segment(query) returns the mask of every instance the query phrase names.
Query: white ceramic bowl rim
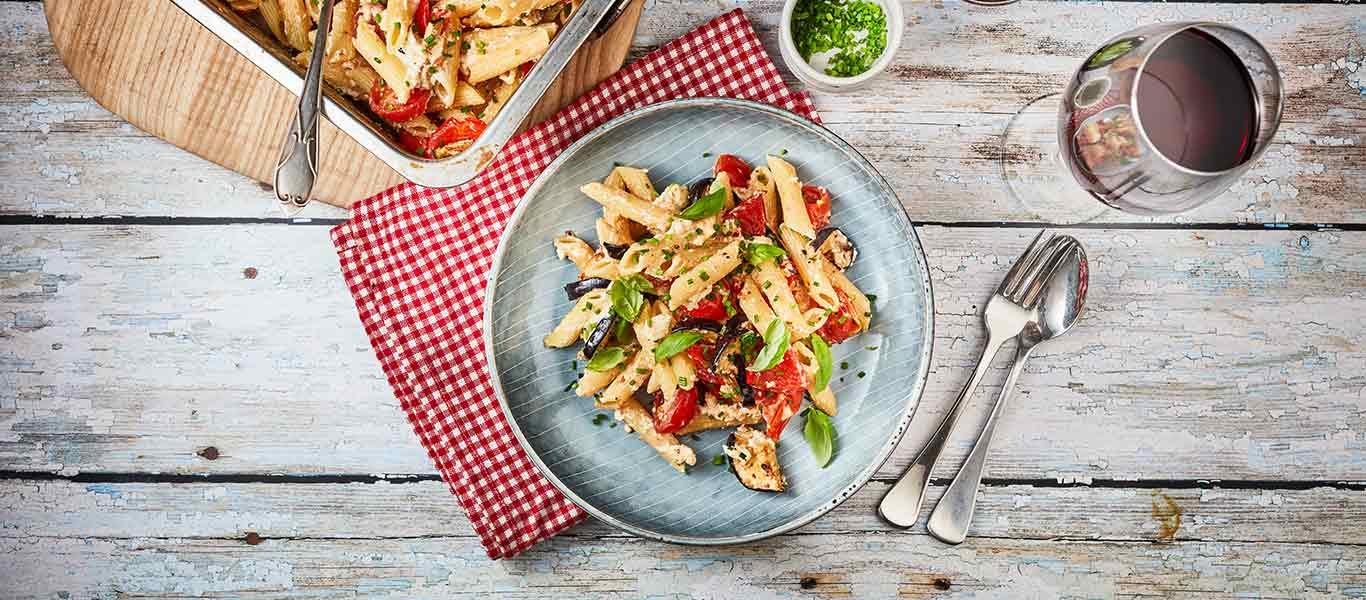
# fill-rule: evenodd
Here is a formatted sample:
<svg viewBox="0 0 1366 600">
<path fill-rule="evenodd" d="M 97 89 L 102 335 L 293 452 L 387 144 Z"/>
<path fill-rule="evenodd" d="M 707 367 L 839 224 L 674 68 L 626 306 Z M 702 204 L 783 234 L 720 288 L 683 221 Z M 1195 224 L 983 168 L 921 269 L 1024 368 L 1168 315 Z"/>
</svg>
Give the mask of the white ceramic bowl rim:
<svg viewBox="0 0 1366 600">
<path fill-rule="evenodd" d="M 866 82 L 884 71 L 893 59 L 900 45 L 904 27 L 904 16 L 899 0 L 868 0 L 877 4 L 883 9 L 887 24 L 887 43 L 883 52 L 868 70 L 858 75 L 847 77 L 830 76 L 817 70 L 802 58 L 796 47 L 793 37 L 791 21 L 797 0 L 785 0 L 781 17 L 779 43 L 785 61 L 799 78 L 834 88 L 847 88 Z"/>
</svg>

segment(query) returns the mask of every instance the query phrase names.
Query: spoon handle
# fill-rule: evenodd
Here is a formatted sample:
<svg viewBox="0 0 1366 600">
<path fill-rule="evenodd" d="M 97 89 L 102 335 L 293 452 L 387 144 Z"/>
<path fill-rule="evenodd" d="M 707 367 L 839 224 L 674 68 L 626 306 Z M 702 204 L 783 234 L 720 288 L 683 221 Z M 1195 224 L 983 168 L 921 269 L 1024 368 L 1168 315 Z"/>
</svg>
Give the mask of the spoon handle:
<svg viewBox="0 0 1366 600">
<path fill-rule="evenodd" d="M 297 214 L 309 203 L 317 174 L 318 152 L 318 128 L 321 109 L 321 83 L 326 44 L 331 23 L 333 0 L 324 0 L 320 8 L 318 22 L 309 64 L 299 99 L 295 116 L 283 144 L 281 155 L 275 171 L 274 184 L 276 194 L 286 215 L 291 217 Z"/>
<path fill-rule="evenodd" d="M 1020 339 L 1013 365 L 983 428 L 967 458 L 930 515 L 927 525 L 929 532 L 940 540 L 950 544 L 959 544 L 965 540 L 975 507 L 976 495 L 982 477 L 985 460 L 998 418 L 1009 397 L 1033 347 Z"/>
<path fill-rule="evenodd" d="M 997 335 L 989 334 L 987 343 L 983 349 L 972 377 L 962 390 L 938 428 L 902 476 L 881 500 L 878 510 L 881 517 L 894 525 L 904 528 L 913 526 L 918 517 L 933 469 L 958 419 L 963 408 L 989 367 L 1005 339 Z"/>
</svg>

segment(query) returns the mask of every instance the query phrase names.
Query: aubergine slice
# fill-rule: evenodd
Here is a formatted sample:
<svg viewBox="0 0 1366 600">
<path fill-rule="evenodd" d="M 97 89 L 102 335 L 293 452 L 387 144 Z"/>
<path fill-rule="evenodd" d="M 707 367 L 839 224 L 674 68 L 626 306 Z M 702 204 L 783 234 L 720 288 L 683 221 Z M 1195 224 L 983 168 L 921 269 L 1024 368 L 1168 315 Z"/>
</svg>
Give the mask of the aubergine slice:
<svg viewBox="0 0 1366 600">
<path fill-rule="evenodd" d="M 740 483 L 747 488 L 757 491 L 778 492 L 784 491 L 786 483 L 779 464 L 776 449 L 776 443 L 762 431 L 746 426 L 738 428 L 732 433 L 723 449 L 730 460 L 731 467 Z"/>
</svg>

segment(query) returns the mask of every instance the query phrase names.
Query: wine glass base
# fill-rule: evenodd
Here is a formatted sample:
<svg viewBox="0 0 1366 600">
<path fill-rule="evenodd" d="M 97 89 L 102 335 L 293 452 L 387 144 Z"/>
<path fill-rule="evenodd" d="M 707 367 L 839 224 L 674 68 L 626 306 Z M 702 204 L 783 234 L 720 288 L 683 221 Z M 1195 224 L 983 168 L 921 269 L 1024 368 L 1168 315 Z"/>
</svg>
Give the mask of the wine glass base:
<svg viewBox="0 0 1366 600">
<path fill-rule="evenodd" d="M 1094 221 L 1103 215 L 1120 212 L 1109 207 L 1081 187 L 1067 166 L 1058 141 L 1058 112 L 1061 95 L 1055 93 L 1035 99 L 1021 109 L 1010 121 L 1003 136 L 1000 150 L 1002 175 L 1018 208 L 1035 220 L 1055 224 L 1076 224 Z"/>
</svg>

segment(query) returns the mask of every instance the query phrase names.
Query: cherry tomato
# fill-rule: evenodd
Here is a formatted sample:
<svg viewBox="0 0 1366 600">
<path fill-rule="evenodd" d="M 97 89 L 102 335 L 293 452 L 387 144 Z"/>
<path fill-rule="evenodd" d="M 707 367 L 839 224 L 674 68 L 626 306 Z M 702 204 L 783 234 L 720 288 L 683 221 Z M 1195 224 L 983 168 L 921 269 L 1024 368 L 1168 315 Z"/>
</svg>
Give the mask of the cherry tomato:
<svg viewBox="0 0 1366 600">
<path fill-rule="evenodd" d="M 789 349 L 783 358 L 772 368 L 761 371 L 748 371 L 747 380 L 757 393 L 762 392 L 782 395 L 795 391 L 799 393 L 805 389 L 806 384 L 803 372 L 793 349 Z"/>
<path fill-rule="evenodd" d="M 724 286 L 715 286 L 711 292 L 700 300 L 694 308 L 690 309 L 684 308 L 683 313 L 689 317 L 719 322 L 724 322 L 730 317 L 725 305 L 731 301 L 729 290 Z"/>
<path fill-rule="evenodd" d="M 692 389 L 678 389 L 672 402 L 667 402 L 661 392 L 656 392 L 653 414 L 654 420 L 654 427 L 657 433 L 665 434 L 677 431 L 685 425 L 698 413 L 698 391 L 695 385 Z"/>
<path fill-rule="evenodd" d="M 445 120 L 437 129 L 430 138 L 428 144 L 428 152 L 435 157 L 437 149 L 457 142 L 476 138 L 486 129 L 486 124 L 480 119 L 471 116 L 469 117 L 452 117 Z"/>
<path fill-rule="evenodd" d="M 412 134 L 405 130 L 399 130 L 397 135 L 400 146 L 411 153 L 428 158 L 427 145 L 430 138 L 423 136 L 419 136 Z"/>
<path fill-rule="evenodd" d="M 828 316 L 818 332 L 825 341 L 831 344 L 839 343 L 857 334 L 860 330 L 860 324 L 853 313 L 854 309 L 844 291 L 836 288 L 840 303 L 839 309 Z"/>
<path fill-rule="evenodd" d="M 831 204 L 829 193 L 824 187 L 809 185 L 802 185 L 802 193 L 808 214 L 814 229 L 818 230 L 828 226 L 830 222 Z"/>
<path fill-rule="evenodd" d="M 764 196 L 762 191 L 755 193 L 748 198 L 738 204 L 725 215 L 725 219 L 735 219 L 739 222 L 742 233 L 751 236 L 764 235 L 766 228 L 766 212 L 764 204 Z"/>
<path fill-rule="evenodd" d="M 722 300 L 713 293 L 700 300 L 694 308 L 690 309 L 684 309 L 683 312 L 686 316 L 693 318 L 719 322 L 723 322 L 727 319 L 727 315 Z"/>
<path fill-rule="evenodd" d="M 431 94 L 429 90 L 418 88 L 412 90 L 407 101 L 401 104 L 396 101 L 394 91 L 380 82 L 376 82 L 369 93 L 369 107 L 377 115 L 393 123 L 403 123 L 425 112 L 427 104 Z"/>
<path fill-rule="evenodd" d="M 786 424 L 800 407 L 806 385 L 805 376 L 795 356 L 795 350 L 789 349 L 780 362 L 772 368 L 763 371 L 747 373 L 747 382 L 754 388 L 755 400 L 759 404 L 766 423 L 766 431 L 771 438 L 778 440 Z"/>
<path fill-rule="evenodd" d="M 723 172 L 727 173 L 732 187 L 742 187 L 747 185 L 748 183 L 752 168 L 740 158 L 730 154 L 722 154 L 718 156 L 714 166 L 714 175 Z"/>
<path fill-rule="evenodd" d="M 431 10 L 429 0 L 419 0 L 414 10 L 413 17 L 415 26 L 418 33 L 419 37 L 425 36 L 431 15 Z"/>
<path fill-rule="evenodd" d="M 789 420 L 798 412 L 804 394 L 800 391 L 781 394 L 769 392 L 767 393 L 755 392 L 756 401 L 759 405 L 766 424 L 766 432 L 773 440 L 778 441 Z"/>
</svg>

